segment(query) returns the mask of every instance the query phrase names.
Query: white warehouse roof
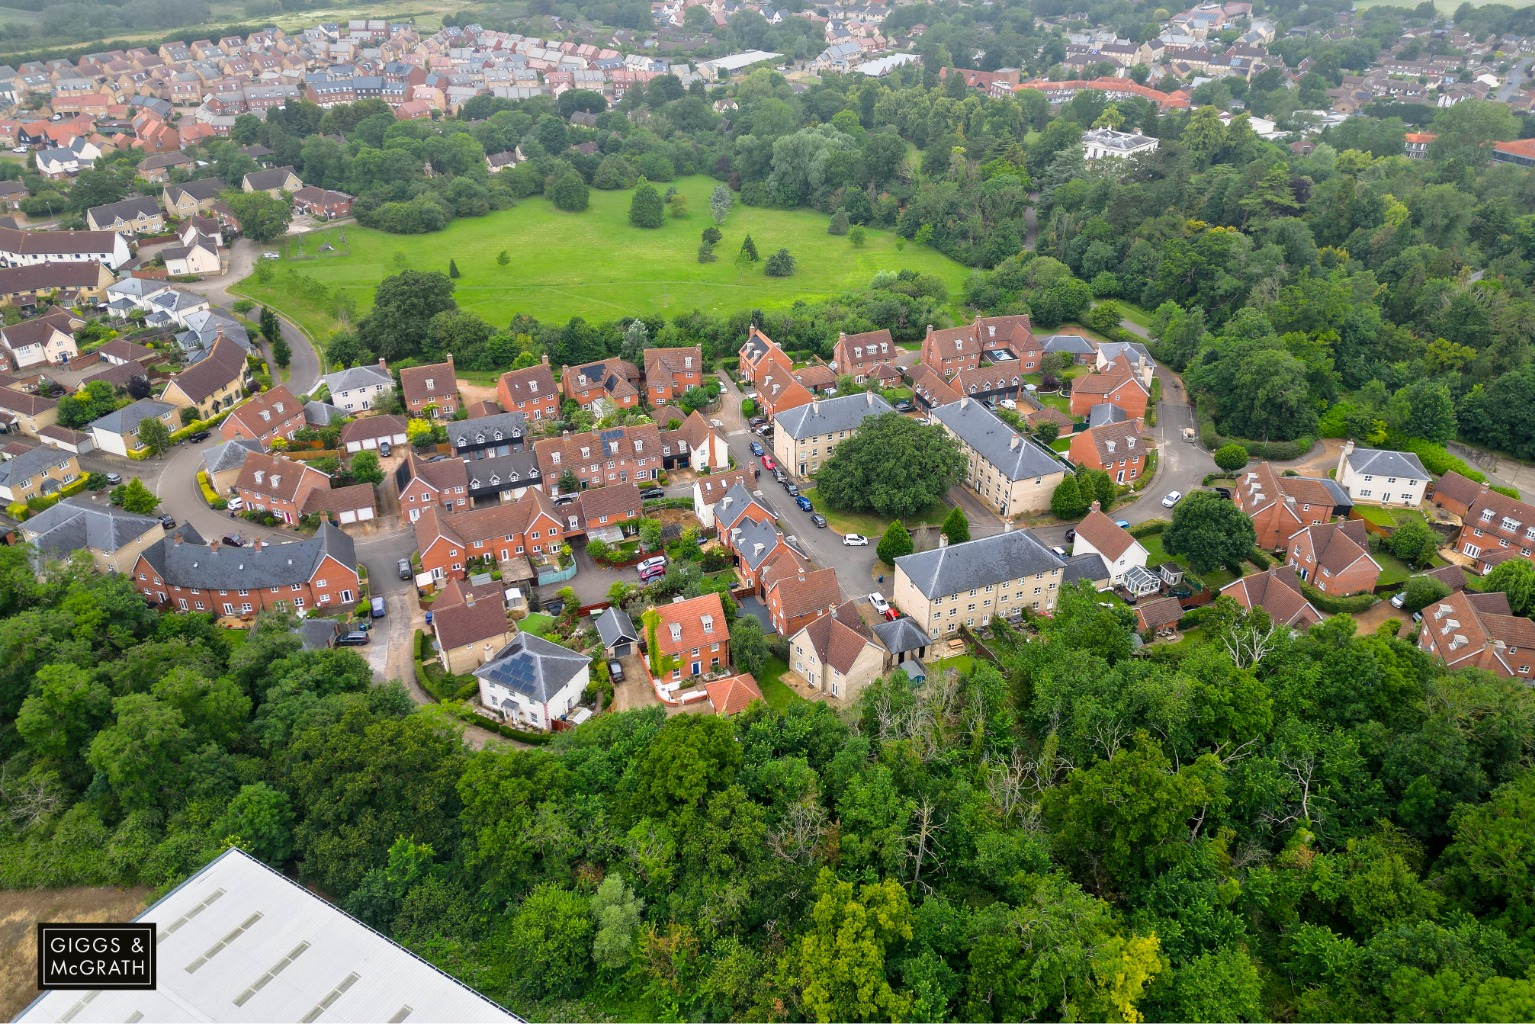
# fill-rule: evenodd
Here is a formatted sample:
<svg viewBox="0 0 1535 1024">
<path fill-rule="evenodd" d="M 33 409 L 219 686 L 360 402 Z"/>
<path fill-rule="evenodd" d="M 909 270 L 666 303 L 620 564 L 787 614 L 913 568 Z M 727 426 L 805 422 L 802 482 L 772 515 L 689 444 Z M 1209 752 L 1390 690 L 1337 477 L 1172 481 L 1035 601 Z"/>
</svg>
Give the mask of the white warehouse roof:
<svg viewBox="0 0 1535 1024">
<path fill-rule="evenodd" d="M 16 1020 L 57 1021 L 251 1022 L 520 1021 L 514 1015 L 240 850 L 232 847 L 135 919 L 158 924 L 157 990 L 125 991 L 49 990 L 38 997 Z"/>
</svg>

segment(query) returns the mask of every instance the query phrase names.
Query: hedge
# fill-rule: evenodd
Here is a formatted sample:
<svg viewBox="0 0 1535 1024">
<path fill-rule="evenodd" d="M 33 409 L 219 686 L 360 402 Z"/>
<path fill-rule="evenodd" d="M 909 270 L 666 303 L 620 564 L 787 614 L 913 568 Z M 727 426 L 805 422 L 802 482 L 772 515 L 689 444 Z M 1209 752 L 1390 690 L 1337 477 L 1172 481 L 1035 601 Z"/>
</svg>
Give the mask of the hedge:
<svg viewBox="0 0 1535 1024">
<path fill-rule="evenodd" d="M 35 497 L 25 503 L 26 513 L 24 518 L 29 518 L 46 510 L 66 498 L 82 492 L 86 489 L 88 478 L 82 477 L 62 487 L 63 488 L 51 495 Z"/>
<path fill-rule="evenodd" d="M 217 425 L 230 415 L 234 408 L 226 410 L 207 420 L 201 421 L 195 421 L 180 429 L 171 433 L 170 437 L 171 443 L 175 444 L 185 440 L 198 431 L 211 428 Z"/>
<path fill-rule="evenodd" d="M 220 500 L 220 496 L 212 489 L 209 475 L 206 470 L 199 470 L 197 474 L 197 481 L 205 503 L 212 506 L 214 502 Z"/>
<path fill-rule="evenodd" d="M 1158 518 L 1148 520 L 1139 524 L 1132 525 L 1127 531 L 1133 538 L 1139 539 L 1161 533 L 1170 523 L 1166 520 Z"/>
<path fill-rule="evenodd" d="M 454 708 L 455 715 L 465 722 L 478 726 L 506 738 L 533 745 L 543 745 L 552 741 L 554 734 L 543 732 L 531 732 L 520 730 L 496 721 L 474 711 L 466 704 Z"/>
<path fill-rule="evenodd" d="M 1343 597 L 1329 595 L 1319 590 L 1307 581 L 1300 581 L 1301 590 L 1304 597 L 1320 610 L 1332 614 L 1355 614 L 1365 611 L 1377 603 L 1377 598 L 1372 594 L 1365 594 Z"/>
<path fill-rule="evenodd" d="M 1239 444 L 1246 448 L 1252 461 L 1291 461 L 1302 457 L 1316 444 L 1316 437 L 1308 435 L 1289 441 L 1262 441 L 1223 436 L 1216 429 L 1213 418 L 1205 407 L 1199 410 L 1201 422 L 1200 440 L 1203 447 L 1212 452 L 1229 443 Z"/>
<path fill-rule="evenodd" d="M 1411 439 L 1400 442 L 1402 449 L 1411 452 L 1419 457 L 1425 469 L 1436 476 L 1442 476 L 1452 470 L 1475 482 L 1481 483 L 1487 481 L 1485 475 L 1471 467 L 1461 459 L 1449 453 L 1444 446 L 1422 439 Z"/>
<path fill-rule="evenodd" d="M 1151 384 L 1148 402 L 1144 416 L 1144 424 L 1147 428 L 1156 426 L 1157 406 L 1162 396 L 1161 379 L 1154 376 Z"/>
<path fill-rule="evenodd" d="M 667 498 L 651 499 L 643 501 L 643 507 L 645 511 L 668 508 L 690 510 L 694 508 L 693 498 L 673 497 Z"/>
<path fill-rule="evenodd" d="M 1261 571 L 1266 571 L 1273 566 L 1273 559 L 1266 553 L 1256 547 L 1248 554 L 1248 561 L 1255 565 Z"/>
</svg>

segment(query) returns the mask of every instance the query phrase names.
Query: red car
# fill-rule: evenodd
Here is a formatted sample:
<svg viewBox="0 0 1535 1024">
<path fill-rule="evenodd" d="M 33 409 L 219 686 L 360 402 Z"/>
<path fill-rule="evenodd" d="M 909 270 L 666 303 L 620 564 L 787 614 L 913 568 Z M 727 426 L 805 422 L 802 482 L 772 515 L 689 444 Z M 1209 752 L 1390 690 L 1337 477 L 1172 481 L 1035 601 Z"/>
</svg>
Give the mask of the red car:
<svg viewBox="0 0 1535 1024">
<path fill-rule="evenodd" d="M 776 463 L 770 454 L 764 454 L 761 459 L 763 467 L 770 471 L 774 470 L 776 467 Z"/>
</svg>

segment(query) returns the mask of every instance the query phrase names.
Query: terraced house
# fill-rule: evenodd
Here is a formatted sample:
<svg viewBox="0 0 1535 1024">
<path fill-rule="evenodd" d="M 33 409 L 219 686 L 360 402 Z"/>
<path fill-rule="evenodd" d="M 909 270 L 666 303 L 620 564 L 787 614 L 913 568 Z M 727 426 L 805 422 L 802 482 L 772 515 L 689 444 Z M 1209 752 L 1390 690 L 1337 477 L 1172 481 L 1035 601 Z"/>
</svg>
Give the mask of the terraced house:
<svg viewBox="0 0 1535 1024">
<path fill-rule="evenodd" d="M 229 547 L 216 540 L 206 543 L 190 524 L 185 524 L 141 553 L 133 571 L 135 587 L 152 603 L 185 611 L 207 611 L 216 615 L 245 616 L 265 610 L 297 611 L 353 605 L 360 590 L 353 540 L 339 529 L 324 522 L 312 538 L 273 545 L 258 539 L 246 547 Z"/>
<path fill-rule="evenodd" d="M 643 358 L 646 397 L 653 407 L 676 403 L 686 392 L 703 384 L 703 362 L 701 346 L 700 347 L 645 348 Z"/>
<path fill-rule="evenodd" d="M 936 408 L 932 413 L 933 420 L 958 441 L 967 461 L 965 483 L 988 506 L 1005 518 L 1048 509 L 1054 491 L 1064 478 L 1066 468 L 1056 457 L 997 417 L 981 403 L 963 396 L 958 402 Z"/>
<path fill-rule="evenodd" d="M 26 502 L 35 497 L 42 497 L 54 494 L 80 477 L 80 468 L 77 455 L 46 445 L 31 446 L 13 442 L 0 451 L 0 497 L 6 504 Z"/>
<path fill-rule="evenodd" d="M 582 488 L 629 482 L 643 483 L 658 479 L 662 464 L 659 430 L 654 424 L 640 424 L 541 439 L 534 446 L 541 475 L 548 484 L 559 489 L 559 481 L 566 471 L 573 473 Z"/>
<path fill-rule="evenodd" d="M 867 392 L 809 402 L 776 415 L 773 442 L 773 456 L 790 472 L 803 478 L 815 474 L 841 441 L 851 437 L 868 418 L 894 412 L 893 408 L 881 397 L 871 392 Z"/>
<path fill-rule="evenodd" d="M 1014 530 L 958 544 L 951 544 L 896 559 L 893 603 L 931 638 L 955 633 L 961 625 L 974 628 L 996 615 L 1009 619 L 1024 610 L 1053 612 L 1065 563 L 1027 530 Z"/>
<path fill-rule="evenodd" d="M 534 560 L 556 554 L 567 537 L 557 510 L 542 492 L 530 491 L 518 501 L 477 509 L 468 509 L 452 512 L 433 506 L 423 509 L 413 522 L 421 569 L 436 581 L 466 576 L 471 562 L 479 561 L 488 567 L 511 561 L 520 556 Z"/>
<path fill-rule="evenodd" d="M 604 401 L 616 409 L 633 409 L 640 404 L 639 369 L 634 364 L 621 359 L 611 358 L 606 360 L 564 368 L 562 372 L 563 395 L 585 409 L 600 401 Z"/>
</svg>

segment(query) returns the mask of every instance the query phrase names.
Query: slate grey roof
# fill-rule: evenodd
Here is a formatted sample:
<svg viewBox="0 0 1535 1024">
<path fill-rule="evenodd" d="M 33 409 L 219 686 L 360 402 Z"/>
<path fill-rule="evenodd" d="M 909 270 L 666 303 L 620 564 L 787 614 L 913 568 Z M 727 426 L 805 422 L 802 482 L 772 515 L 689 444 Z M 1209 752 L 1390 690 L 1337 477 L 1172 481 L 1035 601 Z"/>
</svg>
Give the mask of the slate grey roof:
<svg viewBox="0 0 1535 1024">
<path fill-rule="evenodd" d="M 845 430 L 856 430 L 865 418 L 895 411 L 881 396 L 867 392 L 816 401 L 782 412 L 775 417 L 776 429 L 797 440 Z"/>
<path fill-rule="evenodd" d="M 1145 345 L 1138 342 L 1105 342 L 1099 345 L 1098 351 L 1106 361 L 1111 361 L 1123 355 L 1133 364 L 1140 363 L 1153 363 L 1154 361 Z"/>
<path fill-rule="evenodd" d="M 145 398 L 107 414 L 90 423 L 90 428 L 112 433 L 126 434 L 138 427 L 140 423 L 149 418 L 157 418 L 168 412 L 174 411 L 175 407 L 167 403 Z"/>
<path fill-rule="evenodd" d="M 535 701 L 546 702 L 571 682 L 589 662 L 585 656 L 542 638 L 525 633 L 518 633 L 494 658 L 474 671 L 475 676 L 486 681 L 502 685 Z"/>
<path fill-rule="evenodd" d="M 284 543 L 263 544 L 261 548 L 220 546 L 217 550 L 210 549 L 190 526 L 183 526 L 145 551 L 144 556 L 168 584 L 203 589 L 255 589 L 307 582 L 327 554 L 349 567 L 356 567 L 355 547 L 351 537 L 326 521 L 312 538 Z M 180 544 L 173 540 L 178 534 L 184 539 Z"/>
<path fill-rule="evenodd" d="M 246 456 L 252 452 L 260 452 L 264 450 L 259 441 L 241 438 L 219 444 L 205 451 L 203 455 L 204 467 L 211 475 L 228 470 L 238 470 L 243 466 Z"/>
<path fill-rule="evenodd" d="M 346 418 L 349 414 L 337 407 L 326 402 L 310 401 L 305 403 L 304 408 L 306 423 L 316 426 L 326 426 L 333 422 Z"/>
<path fill-rule="evenodd" d="M 1368 449 L 1357 449 L 1347 456 L 1348 465 L 1354 472 L 1379 476 L 1427 480 L 1432 479 L 1415 453 Z"/>
<path fill-rule="evenodd" d="M 446 427 L 448 444 L 455 449 L 462 447 L 471 448 L 501 442 L 520 441 L 525 434 L 526 418 L 521 412 L 505 412 L 487 416 L 477 417 L 450 423 Z"/>
<path fill-rule="evenodd" d="M 1052 455 L 990 412 L 983 403 L 966 398 L 958 402 L 936 408 L 932 414 L 982 457 L 993 465 L 1010 481 L 1064 472 L 1064 466 Z"/>
<path fill-rule="evenodd" d="M 1101 403 L 1090 407 L 1088 415 L 1088 427 L 1096 427 L 1126 421 L 1129 415 L 1120 407 L 1111 403 Z"/>
<path fill-rule="evenodd" d="M 40 445 L 0 462 L 0 486 L 14 488 L 51 467 L 75 457 L 72 453 L 45 445 Z"/>
<path fill-rule="evenodd" d="M 953 544 L 897 558 L 896 569 L 906 573 L 918 590 L 930 599 L 1062 568 L 1064 563 L 1028 530 L 1016 530 L 958 544 Z"/>
<path fill-rule="evenodd" d="M 370 363 L 337 371 L 323 376 L 321 380 L 328 388 L 330 394 L 334 396 L 342 392 L 381 385 L 393 387 L 393 378 L 388 370 L 374 363 Z"/>
<path fill-rule="evenodd" d="M 878 622 L 872 627 L 875 634 L 891 654 L 899 654 L 924 648 L 932 644 L 932 640 L 910 617 L 904 617 Z"/>
<path fill-rule="evenodd" d="M 1084 553 L 1067 558 L 1063 571 L 1061 585 L 1065 586 L 1083 579 L 1093 584 L 1111 579 L 1111 574 L 1106 564 L 1098 553 Z"/>
<path fill-rule="evenodd" d="M 1077 335 L 1050 335 L 1041 340 L 1041 348 L 1044 353 L 1067 353 L 1075 355 L 1093 354 L 1096 350 L 1088 339 Z"/>
<path fill-rule="evenodd" d="M 732 544 L 744 563 L 754 570 L 759 567 L 778 545 L 780 532 L 772 522 L 759 522 L 748 518 L 732 530 Z"/>
<path fill-rule="evenodd" d="M 139 216 L 150 217 L 158 216 L 162 213 L 159 202 L 153 197 L 147 196 L 138 196 L 107 204 L 90 208 L 87 213 L 97 224 L 109 224 L 116 218 L 120 217 L 124 220 L 132 220 Z"/>
<path fill-rule="evenodd" d="M 296 173 L 290 165 L 275 168 L 260 170 L 246 174 L 242 182 L 251 189 L 263 191 L 283 186 L 290 175 L 297 177 Z"/>
<path fill-rule="evenodd" d="M 1343 487 L 1335 480 L 1329 477 L 1316 480 L 1331 494 L 1335 509 L 1353 507 L 1354 503 L 1353 499 Z"/>
<path fill-rule="evenodd" d="M 636 643 L 638 639 L 637 632 L 630 617 L 620 609 L 610 606 L 596 619 L 595 623 L 602 645 L 606 648 L 612 648 L 616 644 L 624 642 Z"/>
<path fill-rule="evenodd" d="M 107 289 L 107 294 L 114 297 L 141 298 L 167 289 L 168 285 L 163 281 L 142 278 L 128 277 L 113 283 Z"/>
<path fill-rule="evenodd" d="M 522 486 L 537 486 L 542 482 L 535 453 L 529 450 L 484 459 L 466 460 L 469 484 L 472 491 L 511 489 Z"/>
<path fill-rule="evenodd" d="M 76 550 L 91 549 L 111 554 L 142 536 L 147 530 L 163 530 L 157 519 L 128 512 L 110 505 L 100 506 L 83 498 L 71 497 L 28 519 L 22 527 L 22 534 L 46 557 L 64 559 Z"/>
<path fill-rule="evenodd" d="M 341 632 L 337 620 L 328 618 L 304 618 L 297 623 L 293 631 L 299 635 L 303 643 L 303 649 L 307 651 L 323 650 L 331 647 Z"/>
</svg>

